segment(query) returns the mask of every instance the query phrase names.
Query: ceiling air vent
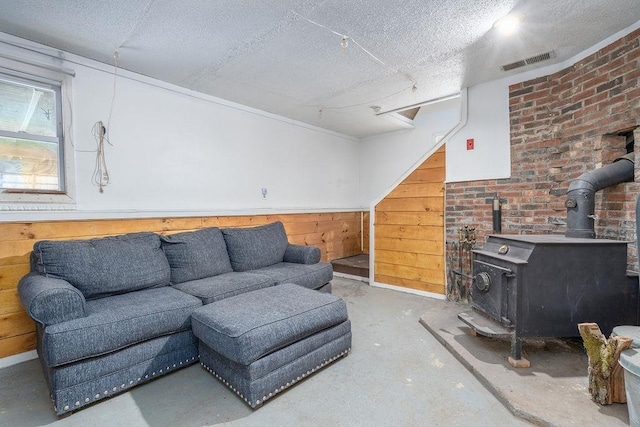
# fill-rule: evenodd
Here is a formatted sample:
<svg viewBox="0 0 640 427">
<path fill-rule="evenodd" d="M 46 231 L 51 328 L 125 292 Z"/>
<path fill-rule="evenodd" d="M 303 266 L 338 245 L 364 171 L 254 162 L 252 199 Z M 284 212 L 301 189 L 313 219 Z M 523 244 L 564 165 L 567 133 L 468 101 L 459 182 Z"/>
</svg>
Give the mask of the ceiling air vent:
<svg viewBox="0 0 640 427">
<path fill-rule="evenodd" d="M 500 67 L 504 72 L 509 71 L 518 68 L 544 61 L 555 57 L 554 51 L 550 51 L 542 54 L 536 55 L 526 59 L 517 61 L 509 64 L 504 65 Z"/>
</svg>

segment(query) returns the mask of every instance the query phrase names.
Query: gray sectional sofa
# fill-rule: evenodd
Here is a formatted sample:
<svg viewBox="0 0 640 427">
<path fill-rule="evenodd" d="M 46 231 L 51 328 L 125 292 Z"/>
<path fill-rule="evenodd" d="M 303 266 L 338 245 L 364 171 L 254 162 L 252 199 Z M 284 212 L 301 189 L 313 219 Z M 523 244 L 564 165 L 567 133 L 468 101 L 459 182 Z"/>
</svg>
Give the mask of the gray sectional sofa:
<svg viewBox="0 0 640 427">
<path fill-rule="evenodd" d="M 251 228 L 209 228 L 166 236 L 145 232 L 88 240 L 36 242 L 31 257 L 31 272 L 21 280 L 18 286 L 20 298 L 28 314 L 36 322 L 37 350 L 50 391 L 56 413 L 61 415 L 198 361 L 198 344 L 191 327 L 191 314 L 201 306 L 243 293 L 285 283 L 295 283 L 306 288 L 329 292 L 333 273 L 331 265 L 320 261 L 320 250 L 316 247 L 289 244 L 282 222 Z"/>
</svg>

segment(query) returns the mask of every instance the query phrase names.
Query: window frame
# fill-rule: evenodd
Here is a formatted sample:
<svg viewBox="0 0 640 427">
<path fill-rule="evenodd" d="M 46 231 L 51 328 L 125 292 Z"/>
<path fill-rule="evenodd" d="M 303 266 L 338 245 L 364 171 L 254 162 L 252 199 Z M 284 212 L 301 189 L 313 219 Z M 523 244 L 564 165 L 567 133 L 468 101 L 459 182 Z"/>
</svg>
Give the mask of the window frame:
<svg viewBox="0 0 640 427">
<path fill-rule="evenodd" d="M 41 67 L 27 60 L 16 61 L 11 58 L 4 57 L 0 50 L 0 73 L 4 79 L 21 84 L 34 85 L 39 85 L 46 89 L 53 89 L 56 93 L 56 106 L 57 110 L 56 119 L 57 137 L 47 137 L 39 136 L 32 138 L 33 134 L 24 134 L 6 131 L 0 131 L 0 136 L 14 137 L 39 141 L 58 142 L 58 174 L 59 190 L 4 189 L 0 189 L 0 211 L 63 210 L 75 209 L 75 200 L 74 159 L 72 145 L 70 140 L 71 134 L 72 113 L 71 104 L 71 81 L 76 72 L 58 71 L 49 67 Z"/>
</svg>

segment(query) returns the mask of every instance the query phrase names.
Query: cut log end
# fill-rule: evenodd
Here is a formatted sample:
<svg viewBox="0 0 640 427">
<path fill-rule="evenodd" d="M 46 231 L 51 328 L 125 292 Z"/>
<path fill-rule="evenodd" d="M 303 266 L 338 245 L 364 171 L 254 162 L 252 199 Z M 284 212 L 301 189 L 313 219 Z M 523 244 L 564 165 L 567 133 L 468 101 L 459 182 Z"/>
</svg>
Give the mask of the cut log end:
<svg viewBox="0 0 640 427">
<path fill-rule="evenodd" d="M 588 357 L 589 391 L 593 400 L 600 404 L 605 405 L 615 403 L 626 403 L 625 387 L 623 369 L 617 364 L 622 351 L 631 347 L 633 339 L 625 337 L 616 337 L 612 336 L 607 340 L 602 333 L 598 325 L 594 323 L 582 323 L 577 326 L 583 341 Z"/>
</svg>

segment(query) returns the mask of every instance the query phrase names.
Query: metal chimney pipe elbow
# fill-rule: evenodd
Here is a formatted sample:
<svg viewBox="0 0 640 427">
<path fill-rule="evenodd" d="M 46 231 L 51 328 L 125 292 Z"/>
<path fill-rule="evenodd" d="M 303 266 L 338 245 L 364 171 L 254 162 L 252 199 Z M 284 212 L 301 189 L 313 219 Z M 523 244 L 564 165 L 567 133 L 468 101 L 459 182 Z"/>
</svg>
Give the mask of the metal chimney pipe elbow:
<svg viewBox="0 0 640 427">
<path fill-rule="evenodd" d="M 633 181 L 634 175 L 634 157 L 633 152 L 616 159 L 613 163 L 583 174 L 571 182 L 567 191 L 567 197 L 565 204 L 567 211 L 567 229 L 565 233 L 565 237 L 595 238 L 594 216 L 595 212 L 595 193 L 600 190 L 627 181 Z"/>
</svg>

